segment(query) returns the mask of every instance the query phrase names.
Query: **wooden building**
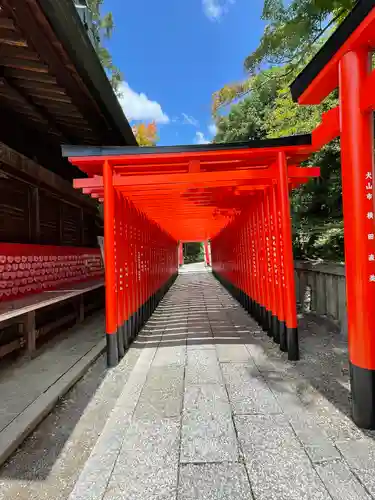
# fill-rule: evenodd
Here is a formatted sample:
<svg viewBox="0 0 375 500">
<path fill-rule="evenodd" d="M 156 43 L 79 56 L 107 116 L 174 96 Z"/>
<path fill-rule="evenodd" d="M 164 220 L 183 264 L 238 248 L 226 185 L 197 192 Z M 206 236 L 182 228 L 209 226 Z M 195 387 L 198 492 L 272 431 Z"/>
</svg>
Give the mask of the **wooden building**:
<svg viewBox="0 0 375 500">
<path fill-rule="evenodd" d="M 85 175 L 61 156 L 61 144 L 112 145 L 138 145 L 98 58 L 87 31 L 72 1 L 62 0 L 0 0 L 0 243 L 65 246 L 74 247 L 97 247 L 97 237 L 102 232 L 102 221 L 96 202 L 72 188 L 72 179 Z"/>
</svg>

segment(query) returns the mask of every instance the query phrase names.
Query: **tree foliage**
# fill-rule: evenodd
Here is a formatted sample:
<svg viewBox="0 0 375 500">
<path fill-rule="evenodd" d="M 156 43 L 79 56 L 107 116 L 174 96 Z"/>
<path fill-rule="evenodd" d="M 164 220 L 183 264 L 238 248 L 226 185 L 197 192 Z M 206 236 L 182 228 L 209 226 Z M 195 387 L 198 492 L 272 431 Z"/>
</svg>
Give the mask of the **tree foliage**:
<svg viewBox="0 0 375 500">
<path fill-rule="evenodd" d="M 263 35 L 256 50 L 245 59 L 244 65 L 246 70 L 251 73 L 256 72 L 264 64 L 290 64 L 297 65 L 304 58 L 307 51 L 334 26 L 341 22 L 354 4 L 356 0 L 293 0 L 286 5 L 282 0 L 264 0 L 262 19 L 267 22 Z"/>
<path fill-rule="evenodd" d="M 202 262 L 204 259 L 204 248 L 202 243 L 200 242 L 192 242 L 188 243 L 184 243 L 183 245 L 184 253 L 184 263 L 187 264 L 191 263 Z"/>
<path fill-rule="evenodd" d="M 112 13 L 110 12 L 104 15 L 101 14 L 101 8 L 104 0 L 87 0 L 88 7 L 91 13 L 93 22 L 93 27 L 94 45 L 99 58 L 110 79 L 112 85 L 115 91 L 118 91 L 119 86 L 123 78 L 119 69 L 113 64 L 112 57 L 108 49 L 103 46 L 103 40 L 110 38 L 115 27 Z"/>
<path fill-rule="evenodd" d="M 354 4 L 356 0 L 264 0 L 262 17 L 267 23 L 258 47 L 243 61 L 247 76 L 243 82 L 231 83 L 213 94 L 212 112 L 218 126 L 215 142 L 242 141 L 258 138 L 273 138 L 310 132 L 318 125 L 323 112 L 337 105 L 338 97 L 334 92 L 320 106 L 300 106 L 292 101 L 289 90 L 289 85 L 320 47 L 332 30 L 343 20 Z M 307 166 L 321 166 L 321 176 L 294 190 L 292 196 L 292 207 L 295 257 L 324 258 L 334 260 L 344 260 L 343 243 L 342 198 L 340 153 L 339 140 L 334 140 L 306 162 Z M 219 111 L 231 104 L 229 113 L 225 115 Z"/>
<path fill-rule="evenodd" d="M 278 77 L 282 72 L 282 69 L 275 68 L 260 73 L 252 78 L 252 90 L 248 94 L 246 98 L 231 107 L 227 115 L 221 116 L 215 111 L 213 113 L 217 123 L 217 134 L 214 142 L 229 142 L 253 139 L 259 139 L 266 136 L 266 131 L 264 127 L 264 122 L 274 103 L 280 84 Z"/>
<path fill-rule="evenodd" d="M 282 67 L 258 73 L 253 79 L 253 89 L 242 101 L 232 105 L 228 114 L 217 119 L 217 133 L 214 142 L 245 141 L 251 139 L 274 138 L 311 132 L 320 122 L 322 113 L 337 105 L 337 96 L 334 92 L 320 106 L 300 106 L 292 101 L 289 90 L 282 79 L 276 77 L 282 73 Z M 321 166 L 321 177 L 310 181 L 292 192 L 292 204 L 293 234 L 295 256 L 299 258 L 324 258 L 332 260 L 343 260 L 343 232 L 339 141 L 335 140 L 309 159 L 306 166 Z M 290 79 L 296 75 L 291 74 Z"/>
<path fill-rule="evenodd" d="M 253 83 L 253 77 L 263 68 L 275 65 L 284 69 L 276 77 L 283 80 L 284 86 L 290 79 L 290 75 L 295 74 L 310 60 L 320 47 L 322 40 L 342 21 L 353 6 L 356 0 L 293 0 L 289 1 L 277 0 L 264 0 L 262 19 L 267 22 L 258 47 L 244 60 L 244 68 L 247 75 L 242 82 L 229 83 L 213 94 L 212 107 L 214 114 L 221 108 L 252 91 Z"/>
<path fill-rule="evenodd" d="M 148 124 L 141 123 L 137 124 L 132 127 L 133 131 L 139 146 L 155 146 L 158 140 L 156 122 L 152 122 Z"/>
</svg>

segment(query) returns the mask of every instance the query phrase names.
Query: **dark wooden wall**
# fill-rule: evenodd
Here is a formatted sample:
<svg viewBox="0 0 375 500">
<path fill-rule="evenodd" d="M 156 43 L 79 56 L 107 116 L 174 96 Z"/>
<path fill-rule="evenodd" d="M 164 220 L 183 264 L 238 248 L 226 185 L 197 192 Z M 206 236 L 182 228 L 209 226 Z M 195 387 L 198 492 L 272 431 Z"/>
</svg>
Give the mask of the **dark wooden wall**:
<svg viewBox="0 0 375 500">
<path fill-rule="evenodd" d="M 41 145 L 28 153 L 24 147 L 21 151 L 4 142 L 0 143 L 0 242 L 93 247 L 98 247 L 97 237 L 103 234 L 102 220 L 95 202 L 72 187 L 71 178 L 75 176 L 73 170 L 67 170 L 65 179 L 56 172 L 63 167 L 62 163 L 56 168 L 55 158 L 52 154 L 48 160 L 46 147 L 43 167 L 37 155 L 32 156 L 31 152 L 43 149 Z M 36 311 L 37 345 L 56 332 L 73 324 L 80 316 L 79 297 Z M 24 326 L 24 317 L 21 316 L 0 325 L 0 357 L 16 354 L 25 350 L 27 333 Z M 104 304 L 104 289 L 100 288 L 86 294 L 83 298 L 83 306 L 86 314 L 102 308 Z M 18 140 L 22 140 L 25 130 L 20 127 Z M 30 147 L 30 135 L 27 140 Z M 16 138 L 11 144 L 16 145 Z M 2 138 L 0 126 L 0 141 Z"/>
<path fill-rule="evenodd" d="M 97 247 L 97 236 L 102 234 L 102 224 L 97 208 L 92 200 L 87 199 L 74 190 L 68 182 L 62 181 L 53 172 L 47 172 L 44 168 L 2 144 L 0 148 L 0 241 L 4 242 L 92 247 Z"/>
</svg>

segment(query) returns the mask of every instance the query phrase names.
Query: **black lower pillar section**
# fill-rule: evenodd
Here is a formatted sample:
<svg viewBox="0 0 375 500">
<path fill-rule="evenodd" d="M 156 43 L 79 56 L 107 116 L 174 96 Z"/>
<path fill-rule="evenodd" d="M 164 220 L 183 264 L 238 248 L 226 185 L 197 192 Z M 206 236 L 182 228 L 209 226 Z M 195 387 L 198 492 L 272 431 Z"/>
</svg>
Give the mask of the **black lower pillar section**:
<svg viewBox="0 0 375 500">
<path fill-rule="evenodd" d="M 123 347 L 124 349 L 124 354 L 127 349 L 127 341 L 125 325 L 126 323 L 125 321 L 119 328 L 119 334 L 121 335 Z"/>
<path fill-rule="evenodd" d="M 106 333 L 107 349 L 107 366 L 109 367 L 113 367 L 117 365 L 119 360 L 118 353 L 117 333 L 118 332 L 110 334 Z"/>
<path fill-rule="evenodd" d="M 266 333 L 267 331 L 267 312 L 264 306 L 260 306 L 260 323 L 262 328 Z"/>
<path fill-rule="evenodd" d="M 118 351 L 118 356 L 120 360 L 124 355 L 125 353 L 124 345 L 122 328 L 121 325 L 118 329 L 116 336 L 117 337 Z"/>
<path fill-rule="evenodd" d="M 279 321 L 279 326 L 280 346 L 280 350 L 283 352 L 287 352 L 288 348 L 287 343 L 287 330 L 286 325 L 284 321 Z"/>
<path fill-rule="evenodd" d="M 126 320 L 123 326 L 124 330 L 124 345 L 125 349 L 128 349 L 130 343 L 130 339 L 131 335 L 130 334 L 131 330 L 130 319 Z"/>
<path fill-rule="evenodd" d="M 287 327 L 286 330 L 287 344 L 288 356 L 288 360 L 292 361 L 296 361 L 299 360 L 299 347 L 298 332 L 298 328 L 291 328 Z"/>
<path fill-rule="evenodd" d="M 134 313 L 133 313 L 130 318 L 131 330 L 131 339 L 133 340 L 136 334 L 136 319 Z"/>
<path fill-rule="evenodd" d="M 352 408 L 352 416 L 353 420 L 357 426 L 363 429 L 375 429 L 375 370 L 372 370 L 360 367 L 350 363 L 351 386 Z"/>
<path fill-rule="evenodd" d="M 267 311 L 267 332 L 268 336 L 273 337 L 272 319 L 272 315 L 271 311 Z"/>
<path fill-rule="evenodd" d="M 273 315 L 271 317 L 271 321 L 273 337 L 275 343 L 280 344 L 280 331 L 279 322 L 277 316 Z"/>
</svg>

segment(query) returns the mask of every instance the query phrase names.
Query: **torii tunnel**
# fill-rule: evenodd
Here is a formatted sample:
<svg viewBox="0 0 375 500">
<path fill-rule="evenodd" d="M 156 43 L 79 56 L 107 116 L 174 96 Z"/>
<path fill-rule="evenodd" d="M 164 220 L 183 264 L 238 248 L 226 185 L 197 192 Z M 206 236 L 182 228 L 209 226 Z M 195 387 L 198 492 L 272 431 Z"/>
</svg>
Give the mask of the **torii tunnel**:
<svg viewBox="0 0 375 500">
<path fill-rule="evenodd" d="M 301 104 L 319 104 L 333 89 L 340 88 L 339 106 L 323 115 L 322 122 L 311 134 L 246 143 L 143 148 L 63 146 L 63 154 L 89 177 L 75 180 L 75 187 L 104 203 L 107 353 L 109 366 L 115 366 L 131 341 L 151 314 L 178 274 L 181 242 L 210 241 L 212 270 L 215 276 L 237 299 L 287 355 L 289 360 L 298 361 L 299 353 L 290 206 L 290 193 L 293 188 L 319 175 L 319 167 L 300 167 L 301 163 L 334 138 L 341 136 L 349 349 L 350 357 L 353 419 L 361 428 L 375 428 L 375 281 L 373 112 L 375 101 L 375 74 L 370 65 L 371 50 L 375 45 L 375 1 L 359 2 L 353 11 L 291 86 L 292 96 Z"/>
</svg>

